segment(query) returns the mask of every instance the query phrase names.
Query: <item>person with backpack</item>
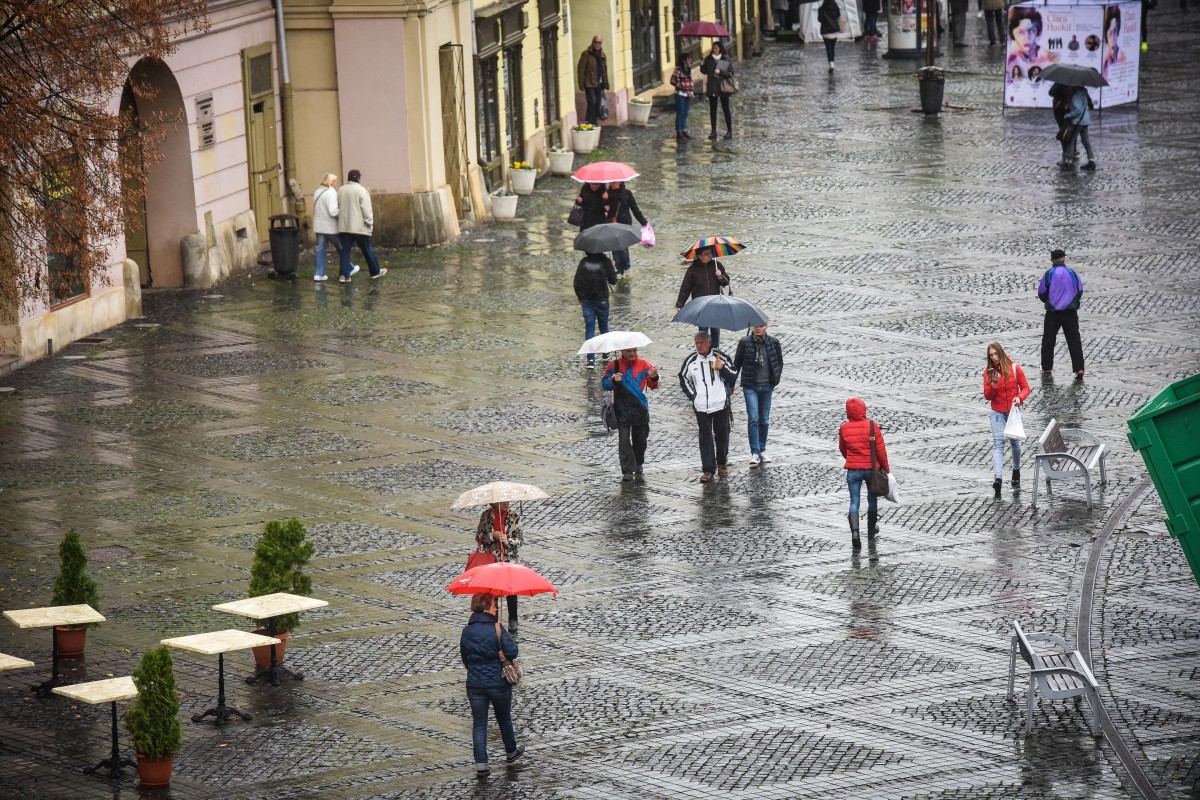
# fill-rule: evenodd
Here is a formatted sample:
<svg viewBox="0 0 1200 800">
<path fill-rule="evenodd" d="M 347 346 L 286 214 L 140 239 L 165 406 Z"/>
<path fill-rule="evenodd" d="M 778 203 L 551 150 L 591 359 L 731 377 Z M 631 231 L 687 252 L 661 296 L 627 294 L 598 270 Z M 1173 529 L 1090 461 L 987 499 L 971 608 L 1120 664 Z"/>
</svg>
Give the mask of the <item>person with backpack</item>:
<svg viewBox="0 0 1200 800">
<path fill-rule="evenodd" d="M 646 389 L 657 390 L 659 383 L 659 373 L 651 363 L 639 357 L 637 348 L 626 348 L 621 350 L 620 357 L 609 363 L 602 379 L 602 386 L 604 390 L 613 392 L 613 403 L 617 422 L 619 453 L 623 481 L 628 482 L 643 478 L 643 463 L 649 432 L 649 410 Z"/>
<path fill-rule="evenodd" d="M 1083 289 L 1082 282 L 1077 273 L 1065 264 L 1066 252 L 1060 249 L 1051 251 L 1052 266 L 1042 277 L 1038 285 L 1037 293 L 1046 308 L 1041 346 L 1041 368 L 1045 376 L 1051 375 L 1053 370 L 1054 354 L 1058 331 L 1062 330 L 1067 344 L 1076 380 L 1083 380 L 1085 365 L 1078 320 L 1078 312 Z"/>
<path fill-rule="evenodd" d="M 596 333 L 597 324 L 601 334 L 609 333 L 609 286 L 617 285 L 618 275 L 610 258 L 605 253 L 588 253 L 579 262 L 574 279 L 574 291 L 581 307 L 585 325 L 585 341 L 592 338 Z M 587 369 L 595 369 L 596 353 L 588 353 L 587 358 Z"/>
<path fill-rule="evenodd" d="M 699 443 L 702 471 L 700 483 L 712 482 L 714 472 L 724 478 L 728 473 L 727 461 L 730 430 L 730 392 L 738 376 L 730 367 L 730 360 L 727 355 L 713 348 L 711 336 L 701 331 L 694 336 L 695 351 L 685 359 L 679 373 L 680 387 L 692 405 L 699 428 Z"/>
</svg>

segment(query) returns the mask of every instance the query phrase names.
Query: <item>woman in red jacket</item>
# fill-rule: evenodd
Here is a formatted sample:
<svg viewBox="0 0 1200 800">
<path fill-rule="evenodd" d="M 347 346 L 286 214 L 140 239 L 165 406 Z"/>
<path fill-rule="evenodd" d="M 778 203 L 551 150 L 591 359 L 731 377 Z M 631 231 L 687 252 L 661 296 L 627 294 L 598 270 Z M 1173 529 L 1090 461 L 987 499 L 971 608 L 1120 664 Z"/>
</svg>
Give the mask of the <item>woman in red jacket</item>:
<svg viewBox="0 0 1200 800">
<path fill-rule="evenodd" d="M 866 418 L 866 405 L 860 398 L 851 398 L 846 401 L 846 414 L 848 421 L 842 424 L 839 430 L 839 450 L 846 459 L 844 464 L 849 489 L 850 501 L 848 517 L 852 538 L 852 548 L 860 549 L 859 520 L 860 495 L 863 482 L 867 482 L 871 466 L 871 434 L 873 426 L 875 436 L 876 466 L 890 472 L 882 431 L 878 426 Z M 878 496 L 870 493 L 868 488 L 868 536 L 873 537 L 877 532 L 877 510 Z"/>
<path fill-rule="evenodd" d="M 1013 407 L 1020 407 L 1030 394 L 1030 388 L 1022 368 L 1012 362 L 998 342 L 992 342 L 987 349 L 987 365 L 983 379 L 983 397 L 991 403 L 990 424 L 993 441 L 993 463 L 994 479 L 993 488 L 996 497 L 1000 497 L 1002 485 L 1003 455 L 1005 439 L 1003 433 L 1009 414 Z M 1013 438 L 1011 442 L 1012 460 L 1012 486 L 1014 494 L 1020 491 L 1020 472 L 1021 442 Z"/>
</svg>

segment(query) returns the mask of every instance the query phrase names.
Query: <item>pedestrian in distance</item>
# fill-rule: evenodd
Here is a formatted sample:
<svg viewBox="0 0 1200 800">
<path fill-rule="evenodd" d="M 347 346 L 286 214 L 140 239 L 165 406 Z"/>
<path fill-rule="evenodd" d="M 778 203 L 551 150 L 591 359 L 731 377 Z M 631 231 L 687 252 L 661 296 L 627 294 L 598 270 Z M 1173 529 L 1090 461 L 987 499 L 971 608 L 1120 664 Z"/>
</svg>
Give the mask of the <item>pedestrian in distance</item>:
<svg viewBox="0 0 1200 800">
<path fill-rule="evenodd" d="M 601 119 L 601 101 L 609 85 L 606 56 L 603 49 L 603 38 L 598 35 L 593 37 L 590 47 L 581 54 L 577 67 L 577 79 L 580 90 L 585 93 L 586 101 L 585 121 L 594 125 L 600 124 Z"/>
<path fill-rule="evenodd" d="M 994 480 L 993 487 L 996 498 L 1001 496 L 1004 448 L 1004 430 L 1012 409 L 1021 407 L 1032 391 L 1021 367 L 1013 362 L 997 341 L 988 345 L 986 366 L 983 383 L 983 397 L 991 403 L 990 424 L 993 442 L 993 464 Z M 1012 460 L 1012 491 L 1017 494 L 1020 490 L 1021 442 L 1016 439 L 1010 439 Z"/>
<path fill-rule="evenodd" d="M 824 42 L 828 63 L 828 70 L 833 71 L 835 67 L 835 52 L 836 42 L 841 34 L 841 26 L 839 21 L 842 15 L 840 7 L 835 0 L 824 0 L 818 10 L 817 15 L 820 34 Z"/>
<path fill-rule="evenodd" d="M 729 285 L 729 276 L 723 264 L 715 258 L 711 248 L 700 249 L 686 271 L 677 297 L 676 310 L 682 309 L 690 299 L 706 296 L 721 294 L 722 288 Z M 720 329 L 715 327 L 710 328 L 700 327 L 699 331 L 709 333 L 714 347 L 719 347 Z"/>
<path fill-rule="evenodd" d="M 338 192 L 335 186 L 338 179 L 334 173 L 326 173 L 314 193 L 313 202 L 313 230 L 316 237 L 316 244 L 314 258 L 314 281 L 319 282 L 327 281 L 327 246 L 332 245 L 340 261 L 341 247 L 338 231 L 339 208 L 337 198 Z"/>
<path fill-rule="evenodd" d="M 1004 40 L 1006 35 L 1004 17 L 1005 0 L 981 0 L 990 47 Z"/>
<path fill-rule="evenodd" d="M 1090 109 L 1092 102 L 1086 88 L 1082 87 L 1070 87 L 1074 90 L 1069 97 L 1069 103 L 1066 112 L 1066 120 L 1071 129 L 1062 142 L 1062 157 L 1061 168 L 1065 170 L 1074 168 L 1073 154 L 1076 138 L 1082 144 L 1089 160 L 1081 168 L 1093 172 L 1096 168 L 1096 162 L 1090 142 L 1088 130 L 1090 123 Z"/>
<path fill-rule="evenodd" d="M 966 29 L 970 3 L 969 0 L 950 0 L 949 7 L 951 19 L 950 24 L 954 48 L 966 47 Z"/>
<path fill-rule="evenodd" d="M 706 77 L 706 94 L 709 100 L 710 120 L 710 140 L 717 140 L 717 107 L 719 102 L 723 113 L 725 125 L 725 139 L 733 139 L 730 104 L 730 93 L 721 89 L 725 78 L 733 78 L 734 74 L 731 62 L 721 41 L 714 40 L 710 53 L 701 65 L 701 71 Z"/>
<path fill-rule="evenodd" d="M 881 0 L 863 0 L 862 9 L 864 16 L 864 21 L 863 38 L 870 43 L 875 43 L 879 42 L 881 38 L 877 26 L 877 22 L 878 16 L 881 10 Z"/>
<path fill-rule="evenodd" d="M 1041 346 L 1041 368 L 1045 376 L 1052 374 L 1054 362 L 1054 351 L 1058 333 L 1061 328 L 1065 338 L 1072 363 L 1072 370 L 1077 380 L 1083 380 L 1085 369 L 1084 358 L 1078 319 L 1078 311 L 1083 290 L 1082 280 L 1076 272 L 1065 264 L 1066 252 L 1060 249 L 1056 249 L 1051 252 L 1052 267 L 1043 274 L 1038 286 L 1037 293 L 1045 307 L 1045 313 Z"/>
<path fill-rule="evenodd" d="M 491 553 L 497 561 L 519 563 L 519 553 L 524 541 L 519 515 L 514 511 L 510 511 L 508 502 L 492 504 L 482 511 L 476 532 L 476 542 L 479 548 Z M 515 635 L 518 629 L 517 596 L 508 594 L 507 599 L 509 632 Z"/>
<path fill-rule="evenodd" d="M 790 10 L 790 0 L 772 0 L 772 9 L 777 30 L 785 30 L 787 27 L 788 17 Z"/>
<path fill-rule="evenodd" d="M 472 741 L 476 773 L 481 779 L 489 774 L 487 747 L 487 725 L 490 706 L 494 713 L 505 748 L 507 763 L 512 764 L 522 757 L 525 749 L 518 744 L 511 713 L 512 705 L 512 688 L 505 680 L 501 671 L 500 650 L 510 662 L 518 657 L 518 646 L 497 619 L 496 596 L 485 593 L 472 596 L 471 608 L 472 613 L 460 636 L 460 657 L 467 670 L 466 688 L 473 719 Z"/>
<path fill-rule="evenodd" d="M 645 454 L 649 433 L 649 410 L 646 389 L 657 390 L 659 385 L 659 373 L 651 363 L 639 357 L 637 348 L 621 349 L 620 357 L 608 364 L 602 380 L 602 389 L 613 392 L 613 404 L 617 422 L 619 455 L 623 481 L 627 482 L 644 477 L 643 468 Z"/>
<path fill-rule="evenodd" d="M 694 336 L 695 351 L 685 359 L 679 372 L 679 380 L 682 391 L 691 403 L 699 428 L 699 444 L 702 473 L 699 482 L 706 483 L 711 482 L 715 473 L 724 478 L 728 473 L 728 450 L 730 430 L 730 392 L 738 377 L 730 366 L 730 360 L 726 354 L 714 349 L 710 334 L 701 332 Z"/>
<path fill-rule="evenodd" d="M 627 188 L 624 181 L 609 183 L 607 190 L 608 221 L 627 225 L 631 225 L 634 218 L 643 226 L 648 225 L 648 220 L 641 211 L 631 190 Z M 612 251 L 612 258 L 618 277 L 622 277 L 632 268 L 628 248 Z"/>
<path fill-rule="evenodd" d="M 361 175 L 359 170 L 353 169 L 348 172 L 347 181 L 337 192 L 338 209 L 338 231 L 341 242 L 339 283 L 349 283 L 352 276 L 359 271 L 359 267 L 351 265 L 351 248 L 356 244 L 367 261 L 370 277 L 377 280 L 388 272 L 380 266 L 372 249 L 373 221 L 373 209 L 370 194 L 360 183 Z"/>
<path fill-rule="evenodd" d="M 847 400 L 845 406 L 847 421 L 839 427 L 839 450 L 845 459 L 844 466 L 849 493 L 849 505 L 848 520 L 854 551 L 861 548 L 859 515 L 862 485 L 867 483 L 872 465 L 872 437 L 875 445 L 875 466 L 891 473 L 882 430 L 877 424 L 867 418 L 865 401 L 855 397 Z M 878 495 L 871 494 L 868 482 L 868 537 L 873 538 L 878 532 Z"/>
<path fill-rule="evenodd" d="M 746 409 L 749 446 L 751 451 L 750 464 L 752 468 L 772 461 L 766 451 L 773 391 L 781 379 L 783 364 L 782 348 L 778 339 L 767 334 L 767 325 L 752 327 L 750 333 L 740 339 L 735 352 L 734 369 L 740 376 Z"/>
<path fill-rule="evenodd" d="M 597 325 L 601 334 L 609 333 L 609 287 L 617 285 L 618 277 L 612 262 L 605 253 L 588 253 L 579 262 L 574 279 L 574 292 L 580 303 L 585 325 L 585 341 L 595 336 Z M 588 353 L 586 365 L 588 369 L 595 369 L 595 353 Z"/>
<path fill-rule="evenodd" d="M 602 183 L 587 183 L 582 186 L 576 200 L 582 209 L 582 220 L 580 224 L 581 232 L 596 225 L 605 223 L 608 219 L 609 213 L 609 192 L 607 186 Z"/>
<path fill-rule="evenodd" d="M 676 114 L 676 139 L 691 139 L 690 135 L 687 130 L 687 122 L 691 104 L 694 94 L 694 82 L 692 76 L 692 64 L 691 55 L 681 54 L 669 83 L 675 88 Z"/>
</svg>

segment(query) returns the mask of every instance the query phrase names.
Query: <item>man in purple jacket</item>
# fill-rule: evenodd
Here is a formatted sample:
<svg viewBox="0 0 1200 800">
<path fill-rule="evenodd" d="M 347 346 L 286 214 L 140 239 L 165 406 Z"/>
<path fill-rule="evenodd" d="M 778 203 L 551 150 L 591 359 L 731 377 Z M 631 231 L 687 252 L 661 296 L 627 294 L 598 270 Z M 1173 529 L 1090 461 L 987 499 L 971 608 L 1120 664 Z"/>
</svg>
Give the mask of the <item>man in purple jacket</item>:
<svg viewBox="0 0 1200 800">
<path fill-rule="evenodd" d="M 1060 249 L 1051 251 L 1052 266 L 1041 278 L 1037 292 L 1046 309 L 1041 347 L 1041 365 L 1044 376 L 1052 373 L 1055 347 L 1058 332 L 1061 327 L 1066 340 L 1076 379 L 1081 380 L 1084 375 L 1084 360 L 1077 313 L 1083 289 L 1082 282 L 1076 272 L 1065 265 L 1066 252 Z"/>
</svg>

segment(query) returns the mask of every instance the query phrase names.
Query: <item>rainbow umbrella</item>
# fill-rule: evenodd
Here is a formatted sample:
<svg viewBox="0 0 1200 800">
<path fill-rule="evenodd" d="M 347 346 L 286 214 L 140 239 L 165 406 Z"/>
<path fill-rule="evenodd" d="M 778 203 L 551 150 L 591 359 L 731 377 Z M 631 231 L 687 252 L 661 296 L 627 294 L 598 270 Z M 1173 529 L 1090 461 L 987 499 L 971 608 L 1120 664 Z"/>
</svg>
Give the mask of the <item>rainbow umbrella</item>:
<svg viewBox="0 0 1200 800">
<path fill-rule="evenodd" d="M 723 236 L 713 236 L 701 239 L 681 253 L 681 257 L 689 259 L 695 258 L 698 252 L 706 248 L 712 249 L 717 257 L 731 256 L 740 252 L 746 248 L 745 244 L 734 238 Z"/>
</svg>

